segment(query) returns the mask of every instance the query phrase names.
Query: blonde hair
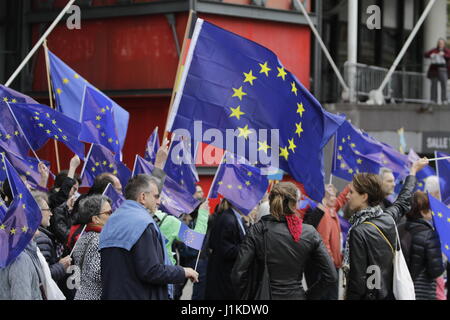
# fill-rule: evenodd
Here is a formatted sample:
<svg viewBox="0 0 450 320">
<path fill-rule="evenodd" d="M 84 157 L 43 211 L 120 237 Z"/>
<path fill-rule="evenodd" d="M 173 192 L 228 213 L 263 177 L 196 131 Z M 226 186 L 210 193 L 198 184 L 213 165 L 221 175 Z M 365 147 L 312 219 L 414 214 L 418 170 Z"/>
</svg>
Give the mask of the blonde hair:
<svg viewBox="0 0 450 320">
<path fill-rule="evenodd" d="M 289 182 L 281 182 L 274 185 L 269 195 L 269 199 L 270 213 L 279 221 L 281 217 L 287 215 L 291 215 L 296 213 L 297 204 L 300 193 L 297 187 L 293 183 Z"/>
</svg>

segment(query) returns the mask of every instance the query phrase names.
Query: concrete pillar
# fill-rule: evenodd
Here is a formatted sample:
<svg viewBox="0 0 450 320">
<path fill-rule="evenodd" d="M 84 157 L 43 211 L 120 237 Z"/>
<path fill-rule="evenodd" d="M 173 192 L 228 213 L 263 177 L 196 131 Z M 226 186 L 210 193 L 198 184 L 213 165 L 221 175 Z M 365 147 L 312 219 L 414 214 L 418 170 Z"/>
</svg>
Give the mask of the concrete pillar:
<svg viewBox="0 0 450 320">
<path fill-rule="evenodd" d="M 424 22 L 424 36 L 423 38 L 424 52 L 436 47 L 438 39 L 442 37 L 442 38 L 447 39 L 447 0 L 436 0 L 436 1 Z M 430 93 L 431 81 L 427 79 L 424 84 L 424 97 L 429 100 L 431 96 Z M 430 59 L 424 59 L 424 66 L 423 71 L 426 73 L 428 70 L 430 63 Z M 424 0 L 424 7 L 429 1 Z M 440 91 L 438 91 L 439 97 L 440 100 Z"/>
<path fill-rule="evenodd" d="M 356 102 L 357 99 L 355 89 L 356 91 L 356 68 L 355 64 L 357 63 L 357 51 L 358 29 L 358 0 L 349 0 L 348 3 L 348 54 L 347 61 L 351 64 L 348 68 L 348 78 L 349 94 L 349 98 L 350 102 Z"/>
</svg>

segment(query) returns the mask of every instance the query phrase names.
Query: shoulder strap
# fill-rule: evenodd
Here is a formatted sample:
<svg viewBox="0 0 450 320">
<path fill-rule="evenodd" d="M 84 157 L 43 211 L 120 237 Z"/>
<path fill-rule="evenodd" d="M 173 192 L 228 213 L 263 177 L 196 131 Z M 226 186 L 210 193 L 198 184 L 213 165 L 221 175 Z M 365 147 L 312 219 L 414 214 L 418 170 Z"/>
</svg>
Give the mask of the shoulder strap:
<svg viewBox="0 0 450 320">
<path fill-rule="evenodd" d="M 384 234 L 375 224 L 371 222 L 366 221 L 362 223 L 368 224 L 373 226 L 377 229 L 384 239 L 388 244 L 389 245 L 391 249 L 393 254 L 395 253 L 394 249 L 390 242 Z"/>
</svg>

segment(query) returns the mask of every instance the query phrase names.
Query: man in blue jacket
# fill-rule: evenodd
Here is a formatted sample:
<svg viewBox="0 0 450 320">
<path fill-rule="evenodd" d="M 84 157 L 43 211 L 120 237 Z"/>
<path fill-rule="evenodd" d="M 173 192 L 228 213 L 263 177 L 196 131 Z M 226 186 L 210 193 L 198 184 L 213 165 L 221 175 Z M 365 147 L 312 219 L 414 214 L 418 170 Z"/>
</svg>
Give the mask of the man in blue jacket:
<svg viewBox="0 0 450 320">
<path fill-rule="evenodd" d="M 164 300 L 169 298 L 168 284 L 183 283 L 186 277 L 195 282 L 198 281 L 198 273 L 192 269 L 171 265 L 164 244 L 164 239 L 151 214 L 156 211 L 160 202 L 159 198 L 158 181 L 153 177 L 146 175 L 137 175 L 130 180 L 125 189 L 125 196 L 126 200 L 111 216 L 101 232 L 99 246 L 101 257 L 102 299 Z"/>
</svg>

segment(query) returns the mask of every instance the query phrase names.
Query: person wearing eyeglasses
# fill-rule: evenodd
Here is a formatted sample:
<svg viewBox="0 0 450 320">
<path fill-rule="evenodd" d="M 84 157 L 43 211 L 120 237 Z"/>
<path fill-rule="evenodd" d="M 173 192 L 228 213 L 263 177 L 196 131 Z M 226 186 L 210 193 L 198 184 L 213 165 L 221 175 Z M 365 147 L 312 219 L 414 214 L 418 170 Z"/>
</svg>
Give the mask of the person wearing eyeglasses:
<svg viewBox="0 0 450 320">
<path fill-rule="evenodd" d="M 101 195 L 92 195 L 80 201 L 79 212 L 79 218 L 86 227 L 83 233 L 79 238 L 75 246 L 73 257 L 75 265 L 80 268 L 80 285 L 74 297 L 75 300 L 100 300 L 102 291 L 101 276 L 101 260 L 99 251 L 98 253 L 100 232 L 112 213 L 111 201 L 108 197 Z"/>
</svg>

